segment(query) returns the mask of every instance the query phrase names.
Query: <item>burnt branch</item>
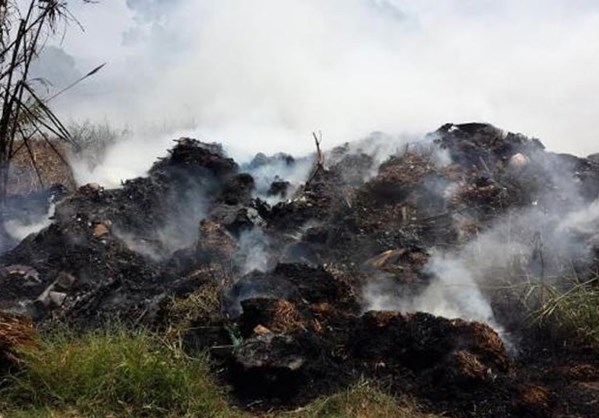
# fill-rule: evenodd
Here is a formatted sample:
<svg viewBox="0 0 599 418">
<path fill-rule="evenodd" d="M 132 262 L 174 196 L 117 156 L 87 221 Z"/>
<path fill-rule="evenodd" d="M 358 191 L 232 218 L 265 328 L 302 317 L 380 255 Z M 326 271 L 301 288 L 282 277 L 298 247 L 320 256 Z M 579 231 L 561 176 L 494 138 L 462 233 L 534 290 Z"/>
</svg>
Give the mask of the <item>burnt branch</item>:
<svg viewBox="0 0 599 418">
<path fill-rule="evenodd" d="M 317 152 L 316 159 L 316 163 L 315 167 L 306 184 L 307 185 L 311 183 L 314 179 L 321 171 L 325 171 L 324 161 L 324 155 L 321 150 L 322 134 L 320 131 L 318 136 L 314 131 L 312 134 L 315 141 L 316 148 Z"/>
</svg>

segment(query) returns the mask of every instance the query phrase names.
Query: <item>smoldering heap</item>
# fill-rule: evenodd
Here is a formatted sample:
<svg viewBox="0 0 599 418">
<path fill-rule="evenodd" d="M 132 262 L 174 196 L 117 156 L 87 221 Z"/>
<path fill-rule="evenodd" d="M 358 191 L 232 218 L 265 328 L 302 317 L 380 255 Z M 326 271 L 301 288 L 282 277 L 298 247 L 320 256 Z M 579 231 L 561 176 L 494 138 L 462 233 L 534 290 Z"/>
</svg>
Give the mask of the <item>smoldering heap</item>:
<svg viewBox="0 0 599 418">
<path fill-rule="evenodd" d="M 403 145 L 386 156 L 383 163 L 358 143 L 338 147 L 325 155 L 326 166 L 316 163 L 305 184 L 293 185 L 283 174 L 301 163 L 288 155 L 260 156 L 243 168 L 226 156 L 221 146 L 185 139 L 179 139 L 167 157 L 155 163 L 146 177 L 127 181 L 119 189 L 107 190 L 96 184 L 86 185 L 57 202 L 52 225 L 26 239 L 0 257 L 0 362 L 4 362 L 3 330 L 31 329 L 30 319 L 39 325 L 59 320 L 83 332 L 115 322 L 157 330 L 178 329 L 189 351 L 207 350 L 226 371 L 225 378 L 241 401 L 262 400 L 264 405 L 296 405 L 365 377 L 384 380 L 394 392 L 418 396 L 434 410 L 457 416 L 551 416 L 553 410 L 583 415 L 592 408 L 590 385 L 575 391 L 554 375 L 569 356 L 543 337 L 526 335 L 523 316 L 514 310 L 513 300 L 480 286 L 497 267 L 497 263 L 471 265 L 465 255 L 473 244 L 485 246 L 492 237 L 495 251 L 504 252 L 497 238 L 506 219 L 513 223 L 509 246 L 517 246 L 520 272 L 537 281 L 559 276 L 562 256 L 574 259 L 576 271 L 585 277 L 597 273 L 595 201 L 599 198 L 599 160 L 547 152 L 539 141 L 482 124 L 447 124 L 422 141 Z M 274 174 L 265 195 L 260 194 L 251 171 L 268 165 L 287 168 Z M 459 277 L 467 275 L 469 287 L 450 289 L 456 264 Z M 541 373 L 541 363 L 555 361 L 551 372 Z M 599 382 L 599 364 L 595 371 L 586 380 Z M 482 315 L 468 304 L 486 305 Z M 535 353 L 543 347 L 543 360 Z"/>
</svg>

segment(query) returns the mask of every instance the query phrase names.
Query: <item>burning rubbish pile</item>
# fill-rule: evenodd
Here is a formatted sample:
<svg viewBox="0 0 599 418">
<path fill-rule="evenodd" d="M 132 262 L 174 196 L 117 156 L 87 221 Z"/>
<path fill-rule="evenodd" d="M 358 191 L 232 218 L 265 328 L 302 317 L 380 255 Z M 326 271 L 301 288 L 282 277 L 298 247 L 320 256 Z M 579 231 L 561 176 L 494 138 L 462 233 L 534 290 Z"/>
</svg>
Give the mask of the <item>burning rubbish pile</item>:
<svg viewBox="0 0 599 418">
<path fill-rule="evenodd" d="M 384 155 L 367 143 L 343 145 L 324 155 L 325 166 L 318 163 L 303 185 L 284 177 L 303 162 L 283 154 L 270 158 L 260 155 L 250 165 L 241 167 L 218 146 L 184 138 L 142 178 L 126 181 L 120 189 L 108 190 L 91 183 L 57 201 L 52 223 L 0 256 L 0 310 L 43 324 L 58 320 L 80 330 L 99 328 L 114 321 L 155 330 L 178 330 L 188 350 L 208 350 L 225 371 L 223 378 L 233 386 L 240 401 L 262 400 L 267 405 L 296 405 L 328 391 L 344 387 L 364 376 L 382 380 L 396 393 L 418 396 L 436 410 L 455 416 L 550 416 L 553 407 L 581 417 L 593 408 L 585 399 L 599 394 L 591 383 L 561 402 L 566 385 L 552 372 L 542 373 L 542 361 L 585 359 L 590 355 L 572 351 L 543 334 L 530 335 L 521 300 L 504 295 L 506 286 L 546 284 L 567 289 L 561 279 L 569 268 L 585 280 L 598 272 L 599 166 L 596 160 L 546 152 L 541 142 L 481 124 L 445 125 L 421 142 L 403 143 Z M 6 328 L 0 319 L 0 359 L 11 351 L 2 344 L 5 327 L 9 335 L 20 322 L 13 318 Z M 269 185 L 251 174 L 270 166 L 274 166 Z M 585 380 L 599 383 L 599 364 L 595 361 Z M 527 290 L 527 303 L 542 305 L 542 294 Z M 544 360 L 535 355 L 542 348 Z"/>
</svg>

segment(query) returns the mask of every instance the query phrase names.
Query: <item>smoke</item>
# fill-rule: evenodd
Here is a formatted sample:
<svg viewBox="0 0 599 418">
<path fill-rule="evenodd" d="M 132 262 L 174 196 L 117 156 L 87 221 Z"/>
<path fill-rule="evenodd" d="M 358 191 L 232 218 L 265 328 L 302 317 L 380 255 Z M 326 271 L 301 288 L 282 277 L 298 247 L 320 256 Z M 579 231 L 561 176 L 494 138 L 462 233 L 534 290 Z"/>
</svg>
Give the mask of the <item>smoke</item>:
<svg viewBox="0 0 599 418">
<path fill-rule="evenodd" d="M 50 225 L 55 212 L 55 204 L 51 203 L 49 206 L 48 213 L 45 214 L 40 218 L 36 220 L 21 221 L 23 220 L 13 219 L 9 220 L 4 223 L 4 228 L 9 236 L 17 242 L 20 242 L 28 236 L 39 232 Z"/>
<path fill-rule="evenodd" d="M 567 232 L 579 234 L 587 234 L 591 231 L 599 231 L 599 201 L 595 201 L 587 207 L 582 208 L 571 212 L 558 224 L 557 231 L 559 233 Z"/>
<path fill-rule="evenodd" d="M 30 70 L 30 74 L 31 78 L 43 80 L 49 90 L 54 90 L 72 83 L 83 75 L 77 68 L 75 58 L 67 53 L 63 49 L 50 45 L 43 49 L 35 61 L 33 61 Z"/>
<path fill-rule="evenodd" d="M 599 223 L 599 201 L 595 201 L 587 208 L 559 213 L 548 213 L 539 208 L 532 208 L 500 220 L 490 229 L 456 253 L 446 252 L 434 252 L 425 270 L 436 278 L 424 292 L 400 309 L 412 311 L 423 311 L 447 317 L 457 317 L 485 322 L 496 325 L 490 303 L 490 294 L 499 287 L 511 285 L 530 279 L 563 285 L 564 275 L 572 274 L 572 267 L 579 269 L 586 267 L 591 261 L 592 244 L 597 238 L 597 227 Z"/>
<path fill-rule="evenodd" d="M 173 255 L 175 251 L 189 248 L 198 241 L 200 230 L 200 221 L 207 217 L 211 193 L 215 193 L 214 180 L 205 178 L 194 178 L 186 173 L 180 172 L 180 183 L 164 192 L 162 197 L 164 205 L 160 223 L 153 227 L 135 231 L 127 229 L 127 225 L 123 225 L 119 228 L 113 227 L 114 234 L 120 239 L 132 250 L 155 260 L 164 261 Z"/>
<path fill-rule="evenodd" d="M 420 295 L 410 302 L 412 306 L 406 310 L 427 312 L 439 316 L 464 319 L 490 323 L 494 323 L 494 316 L 490 305 L 477 285 L 472 273 L 459 257 L 455 258 L 442 253 L 434 253 L 426 269 L 428 273 L 433 274 L 437 279 Z"/>
<path fill-rule="evenodd" d="M 144 176 L 158 158 L 164 156 L 166 150 L 173 146 L 172 136 L 166 135 L 156 138 L 150 141 L 142 134 L 127 134 L 115 139 L 114 143 L 107 146 L 105 153 L 97 164 L 89 165 L 89 159 L 76 155 L 70 155 L 69 160 L 76 182 L 80 185 L 95 182 L 107 188 L 118 188 L 124 180 Z"/>
<path fill-rule="evenodd" d="M 188 0 L 166 1 L 116 0 L 89 5 L 72 4 L 74 13 L 86 28 L 84 35 L 72 29 L 59 47 L 75 59 L 74 69 L 83 73 L 106 60 L 109 64 L 102 72 L 54 102 L 60 113 L 74 119 L 108 120 L 116 125 L 131 127 L 132 135 L 109 150 L 103 163 L 92 169 L 75 167 L 78 182 L 98 181 L 109 186 L 142 174 L 170 144 L 170 139 L 183 136 L 224 143 L 229 154 L 239 161 L 248 161 L 255 152 L 304 154 L 314 149 L 309 133 L 321 128 L 327 148 L 380 130 L 394 136 L 422 134 L 448 121 L 480 120 L 542 138 L 549 149 L 584 154 L 594 151 L 595 124 L 599 114 L 599 96 L 587 93 L 598 89 L 599 51 L 599 6 L 592 0 L 470 1 L 336 0 L 261 0 L 246 2 L 239 0 Z M 430 287 L 415 299 L 386 301 L 406 310 L 428 310 L 447 315 L 489 320 L 489 305 L 484 288 L 517 259 L 534 264 L 540 240 L 546 253 L 585 259 L 589 242 L 578 237 L 597 222 L 595 205 L 581 210 L 559 201 L 509 215 L 458 252 L 434 252 L 427 270 L 435 278 Z M 253 237 L 247 236 L 248 268 L 264 268 L 260 245 L 252 247 Z M 262 189 L 278 169 L 256 174 Z M 548 173 L 557 186 L 566 179 L 548 169 Z M 570 202 L 582 202 L 573 183 Z M 463 295 L 452 287 L 455 283 L 472 290 Z M 541 267 L 544 275 L 558 266 Z"/>
<path fill-rule="evenodd" d="M 58 99 L 55 104 L 62 115 L 76 119 L 105 120 L 137 129 L 148 125 L 173 127 L 171 135 L 149 134 L 138 139 L 151 149 L 183 129 L 187 135 L 226 143 L 229 153 L 241 162 L 259 149 L 270 154 L 281 151 L 299 154 L 312 150 L 311 130 L 322 129 L 326 144 L 332 145 L 362 137 L 373 131 L 421 134 L 449 121 L 481 120 L 542 138 L 551 149 L 582 154 L 592 152 L 599 109 L 599 97 L 587 93 L 598 89 L 599 47 L 595 41 L 599 34 L 599 8 L 595 2 L 547 0 L 490 2 L 486 1 L 409 2 L 401 0 L 293 0 L 223 1 L 189 0 L 167 1 L 117 0 L 88 5 L 72 3 L 73 12 L 87 30 L 82 34 L 73 26 L 60 46 L 76 59 L 76 68 L 84 73 L 103 61 L 110 64 L 99 74 Z M 127 158 L 132 166 L 148 164 L 146 154 L 128 147 Z"/>
<path fill-rule="evenodd" d="M 433 279 L 425 288 L 416 294 L 408 293 L 395 285 L 391 279 L 383 276 L 369 283 L 364 290 L 365 309 L 397 310 L 403 312 L 425 312 L 449 318 L 459 318 L 487 323 L 505 337 L 502 325 L 496 318 L 492 306 L 492 294 L 498 290 L 527 283 L 546 283 L 561 287 L 567 286 L 566 280 L 574 271 L 582 270 L 592 261 L 591 254 L 592 244 L 597 242 L 599 221 L 599 201 L 595 201 L 589 207 L 564 213 L 548 213 L 539 208 L 531 208 L 502 218 L 493 226 L 457 251 L 434 250 L 423 272 Z"/>
<path fill-rule="evenodd" d="M 240 272 L 242 276 L 253 271 L 259 271 L 264 272 L 269 271 L 272 267 L 272 260 L 270 255 L 274 253 L 270 247 L 270 241 L 268 237 L 260 227 L 254 227 L 253 229 L 241 232 L 238 242 L 238 249 L 234 257 L 237 263 L 240 267 Z"/>
<path fill-rule="evenodd" d="M 599 200 L 587 202 L 580 193 L 580 182 L 573 176 L 568 157 L 560 158 L 552 154 L 534 153 L 521 159 L 525 170 L 534 170 L 530 173 L 520 172 L 518 178 L 525 186 L 527 179 L 537 176 L 553 186 L 544 190 L 545 195 L 520 209 L 512 210 L 499 218 L 474 238 L 453 250 L 434 249 L 423 271 L 432 281 L 416 294 L 410 293 L 394 284 L 389 277 L 381 276 L 364 288 L 365 309 L 386 309 L 407 312 L 426 312 L 440 316 L 486 322 L 502 333 L 502 327 L 495 317 L 492 306 L 492 296 L 498 289 L 530 283 L 545 283 L 563 288 L 568 286 L 568 277 L 584 271 L 593 262 L 592 251 L 599 239 Z M 437 191 L 446 199 L 450 199 L 457 189 L 454 182 Z"/>
<path fill-rule="evenodd" d="M 310 173 L 314 166 L 314 155 L 303 157 L 297 159 L 287 154 L 280 153 L 270 157 L 259 152 L 250 163 L 242 165 L 242 170 L 251 174 L 255 182 L 255 194 L 270 204 L 278 203 L 283 197 L 290 197 L 297 188 L 308 179 Z M 289 187 L 286 192 L 286 196 L 274 195 L 268 195 L 273 181 L 285 181 L 289 183 Z"/>
</svg>

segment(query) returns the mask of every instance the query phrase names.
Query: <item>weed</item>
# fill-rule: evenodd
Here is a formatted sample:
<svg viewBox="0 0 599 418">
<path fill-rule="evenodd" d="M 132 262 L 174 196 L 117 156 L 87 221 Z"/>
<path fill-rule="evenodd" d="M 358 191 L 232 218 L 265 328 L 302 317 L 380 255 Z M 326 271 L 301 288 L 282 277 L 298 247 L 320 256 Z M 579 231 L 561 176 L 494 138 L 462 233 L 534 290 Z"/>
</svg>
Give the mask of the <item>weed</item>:
<svg viewBox="0 0 599 418">
<path fill-rule="evenodd" d="M 14 416 L 53 416 L 53 411 L 75 411 L 83 416 L 148 417 L 182 417 L 187 416 L 210 417 L 232 417 L 242 415 L 228 407 L 223 392 L 211 381 L 207 357 L 189 358 L 180 349 L 144 332 L 119 331 L 86 334 L 78 339 L 68 334 L 62 334 L 40 341 L 38 349 L 25 349 L 22 354 L 25 371 L 12 378 L 3 396 L 9 400 L 4 407 L 8 410 L 18 410 L 18 405 L 26 405 L 31 408 L 26 412 L 14 412 Z"/>
<path fill-rule="evenodd" d="M 390 417 L 399 418 L 431 418 L 440 417 L 423 413 L 415 401 L 407 399 L 397 402 L 394 398 L 375 387 L 372 383 L 363 381 L 346 390 L 328 397 L 324 397 L 315 401 L 304 408 L 282 415 L 287 418 L 386 418 Z"/>
</svg>

